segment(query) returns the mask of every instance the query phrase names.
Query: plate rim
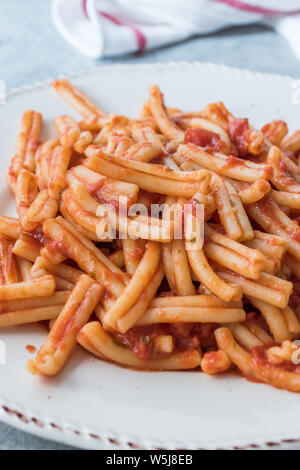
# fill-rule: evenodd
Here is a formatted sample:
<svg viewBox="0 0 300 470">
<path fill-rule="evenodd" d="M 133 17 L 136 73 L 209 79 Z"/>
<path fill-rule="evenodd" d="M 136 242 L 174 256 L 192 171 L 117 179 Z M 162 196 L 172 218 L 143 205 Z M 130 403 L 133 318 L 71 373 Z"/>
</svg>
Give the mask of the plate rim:
<svg viewBox="0 0 300 470">
<path fill-rule="evenodd" d="M 144 69 L 148 70 L 155 69 L 166 69 L 182 67 L 187 68 L 193 67 L 216 69 L 226 73 L 227 72 L 252 76 L 262 79 L 269 79 L 271 78 L 281 80 L 297 80 L 297 77 L 287 74 L 281 74 L 257 71 L 254 71 L 250 69 L 234 67 L 223 64 L 218 64 L 210 62 L 192 61 L 166 61 L 168 62 L 127 63 L 121 62 L 110 64 L 101 64 L 93 66 L 80 68 L 70 72 L 58 74 L 57 76 L 51 77 L 15 87 L 9 88 L 6 92 L 6 98 L 9 99 L 18 94 L 33 90 L 35 88 L 39 89 L 50 85 L 53 80 L 68 78 L 75 78 L 87 73 L 93 73 L 101 70 L 108 71 L 114 71 L 121 72 L 127 69 Z"/>
<path fill-rule="evenodd" d="M 83 448 L 96 449 L 124 449 L 128 450 L 141 449 L 197 449 L 201 450 L 210 449 L 238 449 L 271 447 L 300 442 L 300 429 L 288 436 L 283 436 L 280 431 L 272 438 L 272 442 L 268 440 L 268 436 L 263 433 L 253 438 L 233 436 L 226 444 L 226 437 L 222 438 L 222 444 L 218 438 L 205 441 L 196 439 L 192 441 L 183 439 L 177 442 L 157 441 L 150 439 L 144 439 L 137 436 L 126 435 L 118 432 L 106 431 L 100 428 L 94 428 L 75 422 L 68 422 L 57 417 L 52 417 L 25 407 L 19 403 L 13 402 L 8 398 L 0 395 L 0 420 L 21 430 L 43 438 Z M 278 81 L 296 80 L 297 78 L 290 75 L 268 73 L 208 62 L 194 61 L 171 61 L 167 62 L 127 63 L 114 63 L 81 68 L 77 70 L 31 83 L 7 89 L 5 105 L 14 96 L 35 90 L 48 87 L 54 79 L 66 78 L 71 79 L 87 74 L 91 74 L 103 71 L 120 73 L 127 70 L 146 71 L 168 70 L 179 68 L 204 68 L 219 71 L 225 74 L 229 73 L 260 80 L 267 79 L 280 80 Z"/>
</svg>

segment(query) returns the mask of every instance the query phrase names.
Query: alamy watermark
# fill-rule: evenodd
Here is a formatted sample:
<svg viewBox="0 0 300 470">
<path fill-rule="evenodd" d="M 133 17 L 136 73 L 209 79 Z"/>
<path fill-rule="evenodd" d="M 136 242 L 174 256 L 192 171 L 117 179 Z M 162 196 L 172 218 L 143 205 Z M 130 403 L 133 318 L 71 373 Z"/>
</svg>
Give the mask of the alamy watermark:
<svg viewBox="0 0 300 470">
<path fill-rule="evenodd" d="M 183 204 L 176 203 L 171 205 L 165 204 L 151 204 L 149 208 L 146 204 L 137 203 L 128 207 L 126 196 L 120 196 L 118 200 L 117 204 L 99 204 L 96 214 L 99 219 L 97 226 L 97 235 L 100 240 L 127 239 L 137 239 L 139 238 L 148 240 L 167 241 L 174 239 L 184 240 L 186 250 L 198 250 L 202 248 L 204 237 L 204 206 L 196 200 Z"/>
</svg>

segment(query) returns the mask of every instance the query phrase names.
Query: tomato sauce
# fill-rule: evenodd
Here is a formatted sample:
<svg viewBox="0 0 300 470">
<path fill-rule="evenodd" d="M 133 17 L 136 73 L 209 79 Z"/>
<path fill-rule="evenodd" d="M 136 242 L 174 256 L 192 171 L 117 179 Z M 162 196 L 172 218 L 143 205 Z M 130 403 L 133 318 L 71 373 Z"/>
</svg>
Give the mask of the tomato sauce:
<svg viewBox="0 0 300 470">
<path fill-rule="evenodd" d="M 293 177 L 289 174 L 286 163 L 285 162 L 281 160 L 279 163 L 279 167 L 280 171 L 284 174 L 280 175 L 280 183 L 288 188 L 291 187 L 293 187 L 296 183 Z"/>
<path fill-rule="evenodd" d="M 12 251 L 13 249 L 13 244 L 9 244 L 8 246 L 7 261 L 7 269 L 8 273 L 12 273 L 13 272 L 15 268 L 14 263 L 14 256 Z"/>
<path fill-rule="evenodd" d="M 76 152 L 73 152 L 71 158 L 69 165 L 69 169 L 82 164 L 84 163 L 85 157 L 80 154 Z"/>
<path fill-rule="evenodd" d="M 139 326 L 131 328 L 127 333 L 123 334 L 115 332 L 111 333 L 114 340 L 127 347 L 138 357 L 142 360 L 148 360 L 158 358 L 158 356 L 161 357 L 161 354 L 158 355 L 153 342 L 156 336 L 164 334 L 168 334 L 168 325 L 150 325 L 148 326 Z"/>
<path fill-rule="evenodd" d="M 299 365 L 291 363 L 293 361 L 285 361 L 280 364 L 275 365 L 269 362 L 267 355 L 267 350 L 271 347 L 276 346 L 280 346 L 280 344 L 274 343 L 266 344 L 260 346 L 256 346 L 251 349 L 251 354 L 254 361 L 256 365 L 260 365 L 283 370 L 288 372 L 292 372 L 300 374 L 300 369 Z"/>
<path fill-rule="evenodd" d="M 189 128 L 185 131 L 184 138 L 184 144 L 192 143 L 201 147 L 208 151 L 220 151 L 222 147 L 222 142 L 219 135 L 216 133 L 205 129 L 199 128 Z"/>
<path fill-rule="evenodd" d="M 34 231 L 28 232 L 24 232 L 22 235 L 26 237 L 26 241 L 32 243 L 32 245 L 41 249 L 44 247 L 47 247 L 47 250 L 55 255 L 58 252 L 68 256 L 68 252 L 66 248 L 63 243 L 63 242 L 56 240 L 51 240 L 47 239 L 42 231 L 36 230 Z"/>
<path fill-rule="evenodd" d="M 123 334 L 116 332 L 111 333 L 115 341 L 119 344 L 127 347 L 138 357 L 143 360 L 158 359 L 167 355 L 157 351 L 154 345 L 155 338 L 160 335 L 172 335 L 175 346 L 175 352 L 195 349 L 201 345 L 208 345 L 209 347 L 216 344 L 215 343 L 213 334 L 218 325 L 212 323 L 204 324 L 190 324 L 177 323 L 173 324 L 158 324 L 143 326 L 132 327 L 127 333 Z"/>
<path fill-rule="evenodd" d="M 243 160 L 242 162 L 240 158 L 233 156 L 235 155 L 228 155 L 226 159 L 226 165 L 225 163 L 224 168 L 228 169 L 237 166 L 243 165 Z"/>
<path fill-rule="evenodd" d="M 246 156 L 248 151 L 249 137 L 248 138 L 249 124 L 248 119 L 244 119 L 240 118 L 241 119 L 236 119 L 228 123 L 228 131 L 232 142 L 237 149 L 240 156 Z"/>
<path fill-rule="evenodd" d="M 299 295 L 294 292 L 293 292 L 290 297 L 289 300 L 289 305 L 295 312 L 299 311 L 300 302 L 300 298 Z"/>
<path fill-rule="evenodd" d="M 88 191 L 90 195 L 100 203 L 104 203 L 108 202 L 104 199 L 103 194 L 103 187 L 106 181 L 105 179 L 101 179 L 95 183 L 91 184 L 89 182 L 86 186 Z"/>
<path fill-rule="evenodd" d="M 1 265 L 0 266 L 0 285 L 4 285 L 5 283 L 5 278 L 3 273 L 3 269 Z M 0 313 L 2 313 L 2 308 L 0 305 Z"/>
<path fill-rule="evenodd" d="M 142 204 L 146 206 L 149 212 L 150 210 L 151 212 L 151 206 L 155 204 L 159 205 L 163 202 L 163 198 L 161 194 L 149 192 L 141 189 L 139 191 L 138 200 L 138 204 Z"/>
<path fill-rule="evenodd" d="M 190 333 L 199 337 L 200 342 L 202 348 L 215 348 L 216 346 L 216 342 L 215 338 L 214 333 L 218 326 L 216 323 L 195 323 L 192 328 Z"/>
<path fill-rule="evenodd" d="M 100 180 L 96 183 L 92 184 L 87 184 L 87 190 L 94 199 L 101 204 L 110 204 L 115 210 L 117 214 L 120 208 L 119 207 L 119 194 L 113 192 L 113 189 L 110 189 L 110 183 L 112 183 L 112 180 L 108 178 Z M 128 207 L 132 204 L 133 200 L 127 197 L 127 201 Z M 113 194 L 111 193 L 115 194 L 115 198 L 108 199 L 108 194 Z"/>
<path fill-rule="evenodd" d="M 43 232 L 43 231 L 36 229 L 38 230 L 36 230 L 29 232 L 24 232 L 24 234 L 29 236 L 32 240 L 41 246 L 45 245 L 46 239 Z"/>
<path fill-rule="evenodd" d="M 253 204 L 253 205 L 259 212 L 264 218 L 264 222 L 266 225 L 266 231 L 270 230 L 272 225 L 275 224 L 281 226 L 285 229 L 285 228 L 274 214 L 275 205 L 273 200 L 267 195 L 260 200 L 254 203 Z"/>
<path fill-rule="evenodd" d="M 254 321 L 262 328 L 266 331 L 268 332 L 268 327 L 265 319 L 261 314 L 254 311 L 249 311 L 251 312 L 246 313 L 246 320 L 250 320 Z M 252 309 L 252 306 L 251 307 Z"/>
<path fill-rule="evenodd" d="M 62 241 L 54 240 L 50 240 L 46 238 L 44 243 L 43 246 L 46 247 L 48 251 L 53 253 L 54 255 L 58 252 L 66 256 L 69 256 L 69 253 L 65 245 L 64 245 Z"/>
</svg>

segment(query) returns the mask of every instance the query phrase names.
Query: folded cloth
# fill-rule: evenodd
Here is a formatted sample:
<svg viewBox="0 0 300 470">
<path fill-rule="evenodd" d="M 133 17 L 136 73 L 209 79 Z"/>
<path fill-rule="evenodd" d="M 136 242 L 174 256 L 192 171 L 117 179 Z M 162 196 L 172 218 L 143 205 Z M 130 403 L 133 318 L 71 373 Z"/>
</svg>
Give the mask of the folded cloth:
<svg viewBox="0 0 300 470">
<path fill-rule="evenodd" d="M 259 22 L 267 24 L 275 29 L 285 37 L 300 60 L 300 0 L 286 0 L 282 2 L 278 0 L 53 0 L 52 9 L 54 23 L 61 34 L 67 41 L 87 55 L 93 58 L 126 54 L 162 46 L 185 39 L 192 36 L 211 33 L 231 26 L 251 24 Z"/>
</svg>

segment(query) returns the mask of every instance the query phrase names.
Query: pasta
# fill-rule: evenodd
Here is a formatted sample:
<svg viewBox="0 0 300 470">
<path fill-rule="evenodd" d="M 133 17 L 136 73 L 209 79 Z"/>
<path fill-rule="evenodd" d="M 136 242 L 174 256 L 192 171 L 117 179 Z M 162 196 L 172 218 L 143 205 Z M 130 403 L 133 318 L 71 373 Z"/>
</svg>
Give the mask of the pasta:
<svg viewBox="0 0 300 470">
<path fill-rule="evenodd" d="M 199 370 L 211 376 L 237 369 L 245 378 L 300 393 L 300 371 L 296 339 L 300 339 L 300 160 L 300 130 L 291 134 L 285 121 L 274 120 L 257 130 L 247 119 L 237 118 L 220 102 L 210 104 L 201 110 L 190 112 L 168 107 L 158 86 L 152 86 L 138 119 L 105 112 L 82 91 L 66 80 L 56 80 L 52 87 L 79 113 L 81 120 L 67 114 L 54 117 L 55 138 L 41 142 L 42 114 L 29 110 L 24 113 L 14 155 L 6 178 L 16 200 L 17 218 L 0 216 L 0 328 L 46 321 L 50 330 L 44 343 L 34 358 L 28 361 L 27 368 L 30 373 L 51 376 L 58 374 L 66 364 L 76 344 L 102 360 L 137 369 L 166 370 Z"/>
</svg>

